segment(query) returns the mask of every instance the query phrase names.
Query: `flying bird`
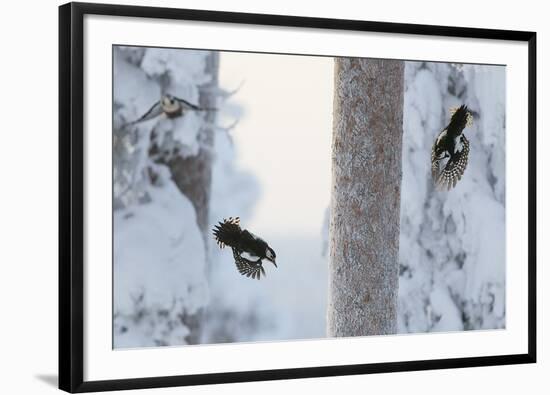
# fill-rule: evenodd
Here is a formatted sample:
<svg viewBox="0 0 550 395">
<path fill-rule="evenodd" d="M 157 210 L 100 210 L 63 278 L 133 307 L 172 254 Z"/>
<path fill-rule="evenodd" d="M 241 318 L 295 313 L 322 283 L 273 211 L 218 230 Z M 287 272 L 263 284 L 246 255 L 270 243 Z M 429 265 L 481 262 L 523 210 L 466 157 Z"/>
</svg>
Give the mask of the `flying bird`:
<svg viewBox="0 0 550 395">
<path fill-rule="evenodd" d="M 255 278 L 259 280 L 262 273 L 265 277 L 265 271 L 262 265 L 262 259 L 270 260 L 277 268 L 275 251 L 262 239 L 245 229 L 241 229 L 239 216 L 235 218 L 231 217 L 229 219 L 225 219 L 213 228 L 213 233 L 214 237 L 220 248 L 227 246 L 232 248 L 234 260 L 239 273 L 248 277 Z"/>
<path fill-rule="evenodd" d="M 137 124 L 154 118 L 164 113 L 169 118 L 179 117 L 188 111 L 216 111 L 216 109 L 206 108 L 202 108 L 185 100 L 169 94 L 164 94 L 158 102 L 154 103 L 151 108 L 136 120 L 125 125 L 127 126 Z"/>
<path fill-rule="evenodd" d="M 437 188 L 441 190 L 449 190 L 456 186 L 457 182 L 462 178 L 468 163 L 468 156 L 470 149 L 470 143 L 463 133 L 465 126 L 471 126 L 473 117 L 465 104 L 459 107 L 451 110 L 451 119 L 448 125 L 439 134 L 432 147 L 431 160 L 432 178 Z"/>
</svg>

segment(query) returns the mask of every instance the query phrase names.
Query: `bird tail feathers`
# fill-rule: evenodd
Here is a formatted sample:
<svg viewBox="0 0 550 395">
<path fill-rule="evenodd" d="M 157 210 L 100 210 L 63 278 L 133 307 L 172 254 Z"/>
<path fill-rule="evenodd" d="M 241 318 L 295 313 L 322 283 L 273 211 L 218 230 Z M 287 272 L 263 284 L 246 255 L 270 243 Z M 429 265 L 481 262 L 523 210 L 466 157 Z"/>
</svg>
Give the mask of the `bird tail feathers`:
<svg viewBox="0 0 550 395">
<path fill-rule="evenodd" d="M 466 105 L 462 105 L 459 107 L 454 107 L 450 108 L 451 120 L 448 129 L 457 130 L 461 131 L 467 126 L 472 126 L 473 122 L 473 118 L 471 114 Z"/>
</svg>

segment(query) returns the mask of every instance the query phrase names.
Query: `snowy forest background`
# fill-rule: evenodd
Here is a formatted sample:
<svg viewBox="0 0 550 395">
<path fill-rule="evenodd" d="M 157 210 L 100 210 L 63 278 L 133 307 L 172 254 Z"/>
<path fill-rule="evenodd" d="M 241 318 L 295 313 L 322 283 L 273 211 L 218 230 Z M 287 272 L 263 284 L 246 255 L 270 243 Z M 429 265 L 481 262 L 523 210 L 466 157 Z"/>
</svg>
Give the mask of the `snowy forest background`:
<svg viewBox="0 0 550 395">
<path fill-rule="evenodd" d="M 240 126 L 256 111 L 254 99 L 245 100 L 246 87 L 255 84 L 255 79 L 247 80 L 245 66 L 238 77 L 244 85 L 223 86 L 218 75 L 223 74 L 225 53 L 202 51 L 135 47 L 114 47 L 113 166 L 114 275 L 113 327 L 115 348 L 291 339 L 326 337 L 328 210 L 330 190 L 320 194 L 308 212 L 288 219 L 288 232 L 272 231 L 269 221 L 258 221 L 258 208 L 267 201 L 270 179 L 261 178 L 253 166 L 243 167 L 238 158 L 255 148 L 276 171 L 278 164 L 297 163 L 296 171 L 287 174 L 291 188 L 278 187 L 291 205 L 309 187 L 307 178 L 297 167 L 306 163 L 312 149 L 327 161 L 318 165 L 318 176 L 330 186 L 330 123 L 314 132 L 322 136 L 314 145 L 282 133 L 282 142 L 305 154 L 295 162 L 267 146 L 255 147 L 257 140 L 239 138 Z M 505 328 L 505 67 L 406 61 L 403 144 L 398 332 L 407 333 Z M 474 113 L 473 126 L 464 131 L 473 146 L 465 176 L 451 192 L 436 192 L 430 177 L 430 153 L 435 136 L 449 121 L 449 108 L 465 102 Z M 267 277 L 258 282 L 241 276 L 236 270 L 230 251 L 218 249 L 210 235 L 213 224 L 228 216 L 240 216 L 242 224 L 265 238 L 277 252 L 279 268 L 267 267 Z M 163 93 L 170 93 L 206 107 L 218 107 L 217 113 L 192 112 L 175 119 L 159 118 L 127 127 L 123 125 L 140 117 Z M 231 54 L 240 57 L 243 64 L 253 57 L 269 56 L 274 72 L 263 70 L 266 79 L 285 79 L 283 55 Z M 300 109 L 292 113 L 306 121 L 320 112 L 318 108 Z M 300 133 L 293 118 L 281 117 L 293 133 Z M 293 223 L 303 221 L 316 231 L 312 233 Z M 279 118 L 279 105 L 267 109 Z M 300 69 L 292 78 L 307 79 Z M 321 58 L 301 58 L 308 61 L 321 62 Z"/>
</svg>

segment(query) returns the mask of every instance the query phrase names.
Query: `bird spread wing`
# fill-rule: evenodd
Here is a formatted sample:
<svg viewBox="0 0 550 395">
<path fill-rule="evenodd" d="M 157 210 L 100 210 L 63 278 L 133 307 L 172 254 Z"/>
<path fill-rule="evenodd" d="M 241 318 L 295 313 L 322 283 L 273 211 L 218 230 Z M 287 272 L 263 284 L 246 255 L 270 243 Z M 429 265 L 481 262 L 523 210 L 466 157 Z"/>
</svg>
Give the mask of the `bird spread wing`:
<svg viewBox="0 0 550 395">
<path fill-rule="evenodd" d="M 437 149 L 438 141 L 436 140 L 433 145 L 432 147 L 431 156 L 431 164 L 432 178 L 436 184 L 439 174 L 440 161 L 443 159 L 440 156 L 439 158 L 436 151 Z"/>
<path fill-rule="evenodd" d="M 236 247 L 240 244 L 240 240 L 242 232 L 240 225 L 240 217 L 229 217 L 229 219 L 225 219 L 213 228 L 213 233 L 214 237 L 220 248 L 227 246 Z"/>
<path fill-rule="evenodd" d="M 469 142 L 463 134 L 461 137 L 462 149 L 449 159 L 441 172 L 439 174 L 439 161 L 436 159 L 434 163 L 434 151 L 432 148 L 432 175 L 434 176 L 434 180 L 437 187 L 442 190 L 449 190 L 454 187 L 463 175 L 468 164 L 469 146 Z"/>
<path fill-rule="evenodd" d="M 172 96 L 173 98 L 179 102 L 182 106 L 182 107 L 186 109 L 197 110 L 197 111 L 202 110 L 199 106 L 195 105 L 184 99 L 179 98 L 174 96 Z"/>
<path fill-rule="evenodd" d="M 132 125 L 152 119 L 162 114 L 163 110 L 160 101 L 158 101 L 154 104 L 153 104 L 151 108 L 139 118 L 138 119 L 127 124 L 128 125 Z"/>
<path fill-rule="evenodd" d="M 218 109 L 212 108 L 203 108 L 194 104 L 193 104 L 186 100 L 173 96 L 173 98 L 179 102 L 182 106 L 183 108 L 187 110 L 202 111 L 215 111 Z"/>
<path fill-rule="evenodd" d="M 252 261 L 241 256 L 242 252 L 235 248 L 233 248 L 233 254 L 235 261 L 236 266 L 239 273 L 248 277 L 255 278 L 259 280 L 262 273 L 265 277 L 265 271 L 262 265 L 262 260 Z"/>
</svg>

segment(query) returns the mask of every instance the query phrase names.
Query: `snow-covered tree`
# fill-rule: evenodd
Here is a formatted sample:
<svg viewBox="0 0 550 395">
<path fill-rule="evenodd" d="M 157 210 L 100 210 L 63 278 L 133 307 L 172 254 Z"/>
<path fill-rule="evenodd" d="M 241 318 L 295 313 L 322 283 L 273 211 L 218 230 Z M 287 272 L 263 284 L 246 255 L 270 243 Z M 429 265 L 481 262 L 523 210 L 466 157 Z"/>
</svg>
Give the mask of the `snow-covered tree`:
<svg viewBox="0 0 550 395">
<path fill-rule="evenodd" d="M 215 112 L 190 112 L 175 118 L 159 117 L 135 124 L 131 123 L 147 111 L 164 94 L 168 93 L 208 108 L 216 107 L 218 52 L 128 47 L 114 47 L 114 123 L 113 140 L 114 186 L 114 330 L 116 347 L 198 343 L 200 338 L 201 312 L 208 303 L 208 290 L 206 274 L 207 250 L 206 239 L 211 183 L 213 140 Z"/>
<path fill-rule="evenodd" d="M 138 347 L 248 340 L 271 323 L 268 310 L 265 316 L 258 316 L 267 306 L 245 305 L 227 285 L 234 280 L 234 265 L 222 261 L 223 255 L 216 250 L 208 228 L 222 217 L 236 213 L 246 219 L 260 194 L 254 176 L 236 167 L 236 150 L 228 133 L 219 123 L 226 122 L 230 124 L 240 117 L 242 110 L 229 93 L 218 86 L 219 52 L 135 47 L 114 47 L 114 84 L 113 133 L 114 273 L 114 347 Z M 171 94 L 204 108 L 220 110 L 192 112 L 171 119 L 164 116 L 134 124 L 162 95 Z"/>
<path fill-rule="evenodd" d="M 397 329 L 397 309 L 401 173 L 403 119 L 404 62 L 395 60 L 348 58 L 338 58 L 335 62 L 335 80 L 334 121 L 332 151 L 332 196 L 330 212 L 330 251 L 328 313 L 328 335 L 333 336 L 348 336 L 377 335 L 395 333 Z"/>
<path fill-rule="evenodd" d="M 162 157 L 158 158 L 169 166 L 174 181 L 182 193 L 190 199 L 197 213 L 197 222 L 206 240 L 210 234 L 208 229 L 212 178 L 212 167 L 216 112 L 218 87 L 219 51 L 209 51 L 204 60 L 205 65 L 204 74 L 210 78 L 199 86 L 199 92 L 198 103 L 201 108 L 213 110 L 205 113 L 203 117 L 204 122 L 201 126 L 197 138 L 199 145 L 198 152 L 194 155 L 168 155 L 168 157 Z M 178 80 L 168 76 L 165 90 L 170 91 L 177 86 Z"/>
<path fill-rule="evenodd" d="M 505 68 L 501 66 L 475 65 L 423 62 L 407 62 L 405 70 L 405 90 L 401 216 L 399 309 L 399 332 L 419 332 L 502 328 L 505 324 L 505 94 Z M 429 158 L 434 139 L 449 121 L 449 109 L 465 103 L 474 114 L 473 126 L 466 128 L 464 132 L 470 142 L 469 162 L 465 174 L 455 188 L 447 192 L 436 191 L 431 179 Z"/>
</svg>

